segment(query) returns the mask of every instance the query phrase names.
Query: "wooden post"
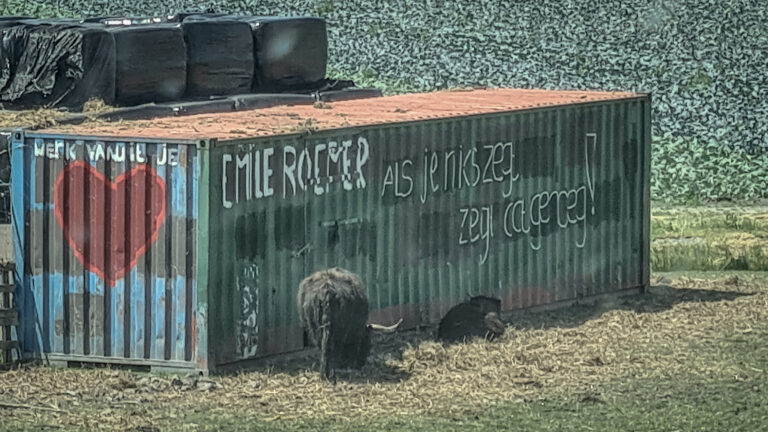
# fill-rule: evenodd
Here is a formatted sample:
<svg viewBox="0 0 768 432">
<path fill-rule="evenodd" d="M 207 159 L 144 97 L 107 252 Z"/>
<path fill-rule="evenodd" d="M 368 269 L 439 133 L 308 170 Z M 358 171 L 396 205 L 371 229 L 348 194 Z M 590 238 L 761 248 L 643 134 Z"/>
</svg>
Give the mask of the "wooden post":
<svg viewBox="0 0 768 432">
<path fill-rule="evenodd" d="M 18 325 L 18 313 L 14 304 L 15 286 L 13 273 L 15 268 L 14 264 L 10 263 L 0 265 L 0 363 L 7 364 L 14 361 L 13 350 L 17 353 L 16 361 L 21 359 L 20 347 L 18 341 L 13 339 L 13 334 L 12 327 Z"/>
</svg>

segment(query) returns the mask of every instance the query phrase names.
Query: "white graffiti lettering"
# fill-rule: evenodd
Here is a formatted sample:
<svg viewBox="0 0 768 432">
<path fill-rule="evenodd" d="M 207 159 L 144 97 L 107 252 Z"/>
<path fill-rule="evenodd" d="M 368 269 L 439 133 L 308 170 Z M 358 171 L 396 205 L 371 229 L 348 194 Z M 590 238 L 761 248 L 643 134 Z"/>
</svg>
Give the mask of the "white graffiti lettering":
<svg viewBox="0 0 768 432">
<path fill-rule="evenodd" d="M 412 194 L 414 187 L 413 177 L 409 173 L 413 165 L 411 160 L 406 159 L 405 161 L 391 163 L 387 168 L 383 181 L 381 195 L 382 197 L 386 195 L 388 187 L 392 187 L 393 196 L 399 198 L 406 198 Z"/>
<path fill-rule="evenodd" d="M 574 187 L 537 192 L 527 196 L 510 199 L 514 192 L 513 184 L 520 179 L 520 173 L 515 171 L 513 161 L 515 157 L 513 145 L 508 143 L 496 146 L 486 146 L 488 157 L 483 164 L 482 183 L 510 182 L 501 194 L 505 199 L 499 209 L 503 236 L 507 238 L 525 237 L 531 249 L 537 251 L 542 248 L 542 240 L 554 228 L 564 230 L 575 226 L 581 228 L 573 243 L 576 248 L 583 248 L 587 240 L 587 217 L 595 214 L 595 177 L 594 154 L 597 143 L 597 134 L 590 133 L 585 136 L 583 154 L 585 167 L 581 184 Z M 492 204 L 485 206 L 463 207 L 459 209 L 460 217 L 457 221 L 460 230 L 459 237 L 459 245 L 463 246 L 485 241 L 481 255 L 481 264 L 486 262 L 491 240 L 495 235 L 493 224 L 494 212 Z M 505 155 L 502 159 L 500 155 L 502 151 Z M 551 225 L 545 233 L 544 228 Z"/>
<path fill-rule="evenodd" d="M 489 255 L 491 239 L 494 235 L 493 226 L 493 206 L 470 207 L 458 209 L 462 217 L 460 226 L 459 245 L 465 245 L 472 244 L 483 241 L 484 247 L 480 257 L 480 264 L 484 264 L 487 260 Z"/>
<path fill-rule="evenodd" d="M 223 175 L 222 180 L 222 198 L 223 202 L 222 204 L 224 208 L 232 208 L 233 204 L 232 201 L 228 200 L 227 195 L 227 177 Z M 222 157 L 222 172 L 226 172 L 228 163 L 232 163 L 233 156 L 230 154 L 223 154 Z"/>
<path fill-rule="evenodd" d="M 253 263 L 243 264 L 238 274 L 236 283 L 240 309 L 238 319 L 236 319 L 237 353 L 240 359 L 246 359 L 254 356 L 258 353 L 259 347 L 260 332 L 259 319 L 260 292 L 259 287 L 259 266 Z"/>
<path fill-rule="evenodd" d="M 347 191 L 367 188 L 364 168 L 370 159 L 370 147 L 366 138 L 359 137 L 355 140 L 330 141 L 302 149 L 289 145 L 282 147 L 282 166 L 275 166 L 275 149 L 271 147 L 263 148 L 250 147 L 237 153 L 226 153 L 222 155 L 222 205 L 227 208 L 239 203 L 270 197 L 275 194 L 275 187 L 282 185 L 282 198 L 288 198 L 304 193 L 309 192 L 319 196 L 330 192 L 332 184 L 339 184 L 342 190 Z M 228 162 L 235 160 L 234 165 Z M 276 167 L 279 174 L 275 175 Z"/>
<path fill-rule="evenodd" d="M 154 159 L 157 166 L 178 166 L 180 162 L 180 149 L 176 146 L 169 146 L 165 144 L 157 144 L 150 146 L 152 153 L 150 154 L 146 143 L 109 142 L 99 141 L 86 142 L 82 140 L 67 140 L 61 139 L 47 140 L 37 137 L 34 141 L 34 156 L 40 158 L 71 161 L 78 160 L 87 160 L 94 163 L 101 161 L 122 163 L 127 161 L 133 163 L 148 163 L 150 157 Z"/>
</svg>

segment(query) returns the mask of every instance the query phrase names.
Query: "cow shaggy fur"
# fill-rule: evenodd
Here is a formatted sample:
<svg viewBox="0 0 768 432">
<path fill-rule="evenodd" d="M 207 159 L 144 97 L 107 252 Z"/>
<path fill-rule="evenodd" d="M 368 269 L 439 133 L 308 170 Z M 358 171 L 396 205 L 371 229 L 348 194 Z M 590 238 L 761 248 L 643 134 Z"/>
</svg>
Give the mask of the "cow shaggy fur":
<svg viewBox="0 0 768 432">
<path fill-rule="evenodd" d="M 321 375 L 328 380 L 333 377 L 335 369 L 360 368 L 364 365 L 370 350 L 370 327 L 366 324 L 369 317 L 369 307 L 364 283 L 359 276 L 347 270 L 337 267 L 316 272 L 307 277 L 300 283 L 298 295 L 298 307 L 302 324 L 311 342 L 321 350 Z"/>
<path fill-rule="evenodd" d="M 483 296 L 477 296 L 472 298 L 467 302 L 460 303 L 452 308 L 445 314 L 438 327 L 438 339 L 447 342 L 461 342 L 477 337 L 483 337 L 490 341 L 504 334 L 505 326 L 499 318 L 501 307 L 501 301 L 495 298 Z"/>
</svg>

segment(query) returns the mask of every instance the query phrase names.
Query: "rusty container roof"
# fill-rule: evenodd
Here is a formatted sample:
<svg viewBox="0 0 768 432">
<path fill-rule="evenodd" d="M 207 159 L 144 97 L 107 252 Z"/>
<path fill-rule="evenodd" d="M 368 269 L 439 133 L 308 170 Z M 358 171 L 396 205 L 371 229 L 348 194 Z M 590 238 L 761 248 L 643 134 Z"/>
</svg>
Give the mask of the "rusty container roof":
<svg viewBox="0 0 768 432">
<path fill-rule="evenodd" d="M 389 123 L 399 123 L 430 119 L 436 119 L 515 111 L 551 106 L 557 106 L 640 97 L 638 93 L 558 90 L 504 89 L 485 89 L 481 90 L 459 90 L 418 93 L 345 101 L 317 105 L 282 106 L 256 110 L 159 118 L 148 120 L 109 122 L 100 121 L 88 122 L 78 125 L 63 125 L 38 131 L 47 134 L 67 134 L 124 138 L 197 139 L 215 138 L 221 140 L 233 140 L 254 137 L 267 137 L 311 130 L 324 130 Z"/>
</svg>

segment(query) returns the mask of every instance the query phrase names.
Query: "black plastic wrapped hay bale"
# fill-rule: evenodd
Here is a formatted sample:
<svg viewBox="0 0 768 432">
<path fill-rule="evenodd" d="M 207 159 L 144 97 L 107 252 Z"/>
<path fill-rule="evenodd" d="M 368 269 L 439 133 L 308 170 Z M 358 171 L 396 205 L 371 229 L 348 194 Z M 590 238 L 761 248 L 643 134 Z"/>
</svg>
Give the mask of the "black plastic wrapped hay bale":
<svg viewBox="0 0 768 432">
<path fill-rule="evenodd" d="M 81 23 L 101 24 L 103 20 L 110 19 L 119 18 L 116 16 L 94 16 L 90 17 L 82 18 Z"/>
<path fill-rule="evenodd" d="M 229 97 L 234 101 L 234 108 L 239 111 L 248 110 L 260 109 L 283 105 L 291 106 L 298 105 L 311 105 L 316 101 L 311 95 L 303 94 L 290 94 L 286 93 L 274 94 L 269 94 L 264 93 L 260 94 L 253 94 L 237 95 Z"/>
<path fill-rule="evenodd" d="M 283 91 L 309 89 L 321 82 L 325 77 L 327 65 L 328 40 L 325 19 L 310 17 L 250 17 L 242 19 L 251 25 L 254 37 L 254 57 L 256 61 L 256 72 L 252 90 L 259 92 Z"/>
<path fill-rule="evenodd" d="M 159 24 L 164 22 L 164 19 L 157 17 L 134 17 L 112 16 L 103 16 L 101 17 L 91 17 L 83 19 L 82 22 L 87 23 L 96 23 L 108 26 L 116 26 L 139 25 Z"/>
<path fill-rule="evenodd" d="M 22 24 L 26 20 L 22 19 L 5 19 L 7 20 L 0 19 L 0 29 L 8 28 L 17 26 Z M 11 18 L 9 17 L 0 17 L 1 18 Z"/>
<path fill-rule="evenodd" d="M 181 12 L 173 15 L 168 15 L 166 19 L 168 23 L 169 22 L 173 22 L 180 23 L 186 19 L 191 17 L 200 18 L 215 18 L 224 17 L 230 14 L 224 13 L 200 12 Z"/>
<path fill-rule="evenodd" d="M 187 73 L 186 50 L 182 28 L 177 24 L 160 24 L 156 25 L 135 25 L 108 27 L 108 31 L 115 37 L 117 63 L 116 72 L 116 102 L 120 105 L 135 105 L 150 102 L 172 101 L 183 98 L 186 90 Z"/>
<path fill-rule="evenodd" d="M 182 24 L 187 50 L 187 95 L 191 97 L 204 97 L 242 93 L 250 91 L 254 73 L 253 40 L 249 23 L 226 17 L 212 18 L 194 16 L 185 19 Z"/>
<path fill-rule="evenodd" d="M 381 97 L 383 96 L 381 89 L 369 88 L 356 88 L 352 87 L 339 90 L 321 91 L 317 93 L 316 99 L 323 102 L 337 102 L 370 98 Z"/>
<path fill-rule="evenodd" d="M 25 16 L 0 16 L 0 23 L 9 22 L 14 22 L 24 20 L 29 20 L 34 19 L 33 17 Z"/>
<path fill-rule="evenodd" d="M 0 28 L 0 102 L 5 108 L 18 109 L 44 107 L 64 107 L 72 109 L 80 109 L 86 101 L 92 98 L 102 99 L 106 104 L 114 104 L 115 82 L 115 39 L 103 27 L 85 24 L 76 25 L 66 22 L 21 21 L 18 25 Z"/>
</svg>

